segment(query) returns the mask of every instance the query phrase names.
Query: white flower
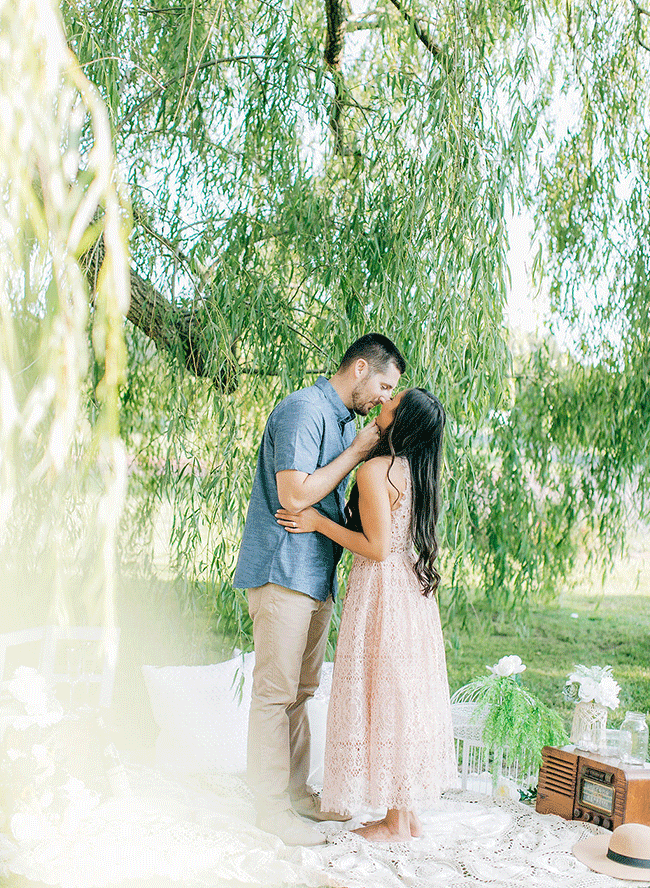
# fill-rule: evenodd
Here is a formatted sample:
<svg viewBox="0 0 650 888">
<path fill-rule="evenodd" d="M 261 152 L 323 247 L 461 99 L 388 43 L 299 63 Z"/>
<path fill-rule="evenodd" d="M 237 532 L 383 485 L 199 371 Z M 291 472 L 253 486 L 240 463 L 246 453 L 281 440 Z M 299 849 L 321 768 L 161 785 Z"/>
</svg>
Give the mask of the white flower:
<svg viewBox="0 0 650 888">
<path fill-rule="evenodd" d="M 45 779 L 56 774 L 56 765 L 47 747 L 42 744 L 34 744 L 32 747 L 32 755 L 39 768 L 44 769 L 40 776 L 40 779 Z"/>
<path fill-rule="evenodd" d="M 17 812 L 11 817 L 10 824 L 10 828 L 18 844 L 22 846 L 27 845 L 34 845 L 45 837 L 47 822 L 41 815 L 28 812 Z"/>
<path fill-rule="evenodd" d="M 579 684 L 579 699 L 584 702 L 594 701 L 598 693 L 598 684 L 592 678 L 585 677 Z"/>
<path fill-rule="evenodd" d="M 31 715 L 42 715 L 48 712 L 49 706 L 49 692 L 52 685 L 32 667 L 20 666 L 15 670 L 14 677 L 9 681 L 7 686 L 10 693 L 15 699 L 23 704 L 27 713 Z"/>
<path fill-rule="evenodd" d="M 50 755 L 47 747 L 43 744 L 34 744 L 32 747 L 32 755 L 40 766 L 45 766 L 49 764 L 50 760 Z"/>
<path fill-rule="evenodd" d="M 17 730 L 25 730 L 35 725 L 45 727 L 56 723 L 63 718 L 63 710 L 60 703 L 54 696 L 52 680 L 44 677 L 31 667 L 21 666 L 15 670 L 13 677 L 7 684 L 8 691 L 15 699 L 23 705 L 25 714 L 11 716 L 10 725 Z"/>
<path fill-rule="evenodd" d="M 69 778 L 62 788 L 70 800 L 76 796 L 83 795 L 88 792 L 85 784 L 77 778 L 73 777 L 69 777 Z"/>
<path fill-rule="evenodd" d="M 12 749 L 8 749 L 6 754 L 10 761 L 15 761 L 19 758 L 26 758 L 26 753 L 22 751 L 11 748 Z"/>
<path fill-rule="evenodd" d="M 520 657 L 516 655 L 503 656 L 498 662 L 491 667 L 487 666 L 486 668 L 495 675 L 502 677 L 506 677 L 523 672 L 527 668 L 522 662 Z"/>
<path fill-rule="evenodd" d="M 520 794 L 518 786 L 514 781 L 503 776 L 499 776 L 498 782 L 495 795 L 497 799 L 519 801 L 520 799 Z"/>
<path fill-rule="evenodd" d="M 35 725 L 45 727 L 58 723 L 63 717 L 63 708 L 54 695 L 52 680 L 43 676 L 32 667 L 20 666 L 15 671 L 13 677 L 7 684 L 7 689 L 14 699 L 23 705 L 24 714 L 17 714 L 10 716 L 9 724 L 16 730 L 24 731 Z"/>
<path fill-rule="evenodd" d="M 600 667 L 596 666 L 588 667 L 578 663 L 569 675 L 563 692 L 566 699 L 572 702 L 594 702 L 611 709 L 616 709 L 619 704 L 620 685 L 613 679 L 611 666 Z"/>
<path fill-rule="evenodd" d="M 619 698 L 620 686 L 611 676 L 605 675 L 601 681 L 595 697 L 594 701 L 611 709 L 616 709 L 619 704 Z"/>
</svg>

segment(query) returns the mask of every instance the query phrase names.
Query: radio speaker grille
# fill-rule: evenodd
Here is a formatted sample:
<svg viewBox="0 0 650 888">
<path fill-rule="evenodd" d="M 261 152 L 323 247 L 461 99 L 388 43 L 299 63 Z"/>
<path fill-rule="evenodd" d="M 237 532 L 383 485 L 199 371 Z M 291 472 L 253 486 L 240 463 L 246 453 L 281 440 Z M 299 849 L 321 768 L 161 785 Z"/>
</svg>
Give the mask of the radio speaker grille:
<svg viewBox="0 0 650 888">
<path fill-rule="evenodd" d="M 552 813 L 557 814 L 566 819 L 572 819 L 573 815 L 578 762 L 578 757 L 555 747 L 545 747 L 542 751 L 542 766 L 540 772 L 536 808 L 539 813 Z"/>
<path fill-rule="evenodd" d="M 555 750 L 549 749 L 545 751 L 540 778 L 540 787 L 544 786 L 546 788 L 573 799 L 576 784 L 577 762 L 575 758 L 571 760 L 558 756 Z"/>
</svg>

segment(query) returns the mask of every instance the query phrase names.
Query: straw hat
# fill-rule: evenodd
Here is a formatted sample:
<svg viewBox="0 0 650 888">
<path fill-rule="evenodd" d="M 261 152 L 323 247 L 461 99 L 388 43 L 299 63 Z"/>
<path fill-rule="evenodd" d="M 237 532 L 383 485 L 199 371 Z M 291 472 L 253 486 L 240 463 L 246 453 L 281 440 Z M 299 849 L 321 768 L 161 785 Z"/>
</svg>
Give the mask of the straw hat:
<svg viewBox="0 0 650 888">
<path fill-rule="evenodd" d="M 611 835 L 605 834 L 591 837 L 576 844 L 572 850 L 575 857 L 594 871 L 617 878 L 638 881 L 650 882 L 650 827 L 642 824 L 634 823 L 624 823 L 615 829 Z"/>
</svg>

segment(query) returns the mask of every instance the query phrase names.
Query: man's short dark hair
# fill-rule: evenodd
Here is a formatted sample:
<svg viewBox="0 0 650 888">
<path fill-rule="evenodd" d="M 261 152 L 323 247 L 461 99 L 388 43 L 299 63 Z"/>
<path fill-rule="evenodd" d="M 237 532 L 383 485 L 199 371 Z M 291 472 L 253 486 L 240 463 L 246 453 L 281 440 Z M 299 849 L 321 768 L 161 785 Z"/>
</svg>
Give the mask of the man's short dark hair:
<svg viewBox="0 0 650 888">
<path fill-rule="evenodd" d="M 342 371 L 359 359 L 366 359 L 373 372 L 380 372 L 386 369 L 390 363 L 394 363 L 401 374 L 406 370 L 406 363 L 402 355 L 392 341 L 385 336 L 377 333 L 369 333 L 358 339 L 349 346 L 342 359 L 338 369 Z"/>
</svg>

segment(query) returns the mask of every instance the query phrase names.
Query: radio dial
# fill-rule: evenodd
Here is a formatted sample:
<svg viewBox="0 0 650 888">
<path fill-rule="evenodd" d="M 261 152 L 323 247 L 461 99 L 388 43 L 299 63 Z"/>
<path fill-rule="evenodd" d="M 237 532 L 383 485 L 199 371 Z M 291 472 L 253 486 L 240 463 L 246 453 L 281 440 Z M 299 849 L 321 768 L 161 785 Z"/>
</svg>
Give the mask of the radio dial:
<svg viewBox="0 0 650 888">
<path fill-rule="evenodd" d="M 574 810 L 573 815 L 575 819 L 580 819 L 582 816 L 582 811 L 583 810 L 578 807 L 577 806 Z"/>
<path fill-rule="evenodd" d="M 598 815 L 594 815 L 596 816 L 593 816 L 592 821 L 595 825 L 601 825 L 602 823 L 602 817 Z"/>
</svg>

